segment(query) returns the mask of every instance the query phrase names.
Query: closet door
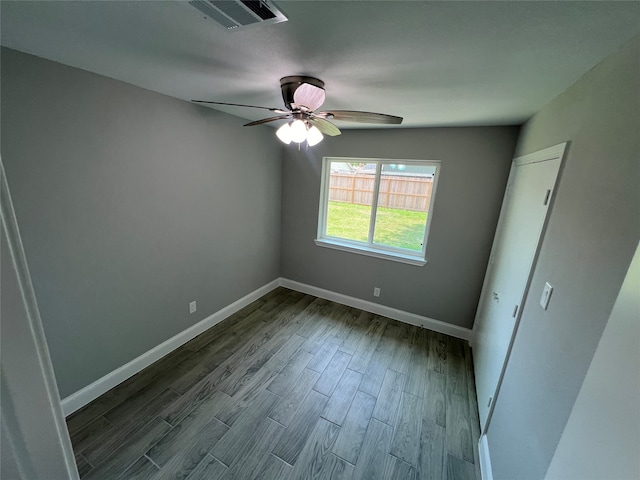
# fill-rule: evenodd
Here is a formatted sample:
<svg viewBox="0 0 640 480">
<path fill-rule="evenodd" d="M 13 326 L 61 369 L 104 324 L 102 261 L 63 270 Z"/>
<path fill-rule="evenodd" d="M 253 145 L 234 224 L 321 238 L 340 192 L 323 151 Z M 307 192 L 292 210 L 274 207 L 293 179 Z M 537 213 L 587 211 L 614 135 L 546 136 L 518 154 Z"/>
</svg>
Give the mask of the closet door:
<svg viewBox="0 0 640 480">
<path fill-rule="evenodd" d="M 473 346 L 474 366 L 481 427 L 485 429 L 492 405 L 496 397 L 525 299 L 534 263 L 541 240 L 550 202 L 564 151 L 565 143 L 536 153 L 514 159 L 484 284 L 474 325 L 475 339 Z"/>
</svg>

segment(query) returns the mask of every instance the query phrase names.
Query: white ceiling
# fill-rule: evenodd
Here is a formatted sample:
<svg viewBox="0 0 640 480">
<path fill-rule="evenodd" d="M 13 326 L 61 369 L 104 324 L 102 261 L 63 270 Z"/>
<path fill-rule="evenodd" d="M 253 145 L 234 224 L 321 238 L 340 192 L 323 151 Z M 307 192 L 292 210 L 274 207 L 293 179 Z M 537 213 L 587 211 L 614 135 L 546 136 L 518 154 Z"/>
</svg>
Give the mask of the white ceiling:
<svg viewBox="0 0 640 480">
<path fill-rule="evenodd" d="M 282 108 L 279 81 L 282 76 L 302 74 L 319 77 L 326 82 L 327 108 L 371 111 L 404 116 L 403 126 L 434 126 L 520 124 L 589 70 L 640 31 L 640 2 L 556 1 L 457 2 L 395 1 L 276 1 L 290 21 L 228 32 L 184 2 L 158 1 L 127 2 L 107 1 L 76 1 L 14 2 L 0 1 L 2 45 L 120 80 L 181 99 L 202 99 Z M 223 110 L 250 120 L 264 117 L 264 111 L 224 106 Z"/>
</svg>

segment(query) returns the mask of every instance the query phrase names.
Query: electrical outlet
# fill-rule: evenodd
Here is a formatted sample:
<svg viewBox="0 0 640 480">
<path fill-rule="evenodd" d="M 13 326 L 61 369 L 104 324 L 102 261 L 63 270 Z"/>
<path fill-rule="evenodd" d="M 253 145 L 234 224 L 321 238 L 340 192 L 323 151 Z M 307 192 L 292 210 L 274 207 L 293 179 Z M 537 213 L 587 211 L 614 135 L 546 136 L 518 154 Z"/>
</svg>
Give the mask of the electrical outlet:
<svg viewBox="0 0 640 480">
<path fill-rule="evenodd" d="M 378 287 L 374 287 L 374 291 L 373 293 L 374 297 L 379 297 L 381 292 L 381 289 Z"/>
<path fill-rule="evenodd" d="M 197 311 L 196 301 L 193 301 L 189 303 L 189 313 L 192 314 Z"/>
</svg>

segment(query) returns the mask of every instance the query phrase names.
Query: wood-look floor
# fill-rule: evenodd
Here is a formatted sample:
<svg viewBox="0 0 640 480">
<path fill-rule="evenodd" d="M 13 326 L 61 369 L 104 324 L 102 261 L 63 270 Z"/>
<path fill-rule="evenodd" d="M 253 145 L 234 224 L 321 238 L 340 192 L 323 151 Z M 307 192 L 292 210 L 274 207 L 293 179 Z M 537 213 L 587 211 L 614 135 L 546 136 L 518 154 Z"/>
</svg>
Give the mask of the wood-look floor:
<svg viewBox="0 0 640 480">
<path fill-rule="evenodd" d="M 271 479 L 386 479 L 479 480 L 477 445 L 479 429 L 471 355 L 468 345 L 457 339 L 279 287 L 73 414 L 67 421 L 82 479 Z"/>
</svg>

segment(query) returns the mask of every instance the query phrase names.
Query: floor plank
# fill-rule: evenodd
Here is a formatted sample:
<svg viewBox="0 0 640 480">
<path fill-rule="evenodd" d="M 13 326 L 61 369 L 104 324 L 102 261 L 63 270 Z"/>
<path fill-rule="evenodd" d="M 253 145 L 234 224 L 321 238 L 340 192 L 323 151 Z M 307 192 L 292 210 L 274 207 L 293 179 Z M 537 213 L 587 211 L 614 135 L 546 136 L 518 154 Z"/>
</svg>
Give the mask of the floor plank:
<svg viewBox="0 0 640 480">
<path fill-rule="evenodd" d="M 338 345 L 328 342 L 324 342 L 321 346 L 319 350 L 309 362 L 306 367 L 321 374 L 322 374 L 327 366 L 328 366 L 331 360 L 338 350 Z"/>
<path fill-rule="evenodd" d="M 340 431 L 340 427 L 321 418 L 316 424 L 313 431 L 298 458 L 296 465 L 293 470 L 291 480 L 345 479 L 350 479 L 353 473 L 353 466 L 331 453 L 332 448 Z"/>
<path fill-rule="evenodd" d="M 103 460 L 94 466 L 84 478 L 91 479 L 111 479 L 116 478 L 138 459 L 153 445 L 172 428 L 169 424 L 158 418 L 156 418 L 130 436 L 124 441 L 118 445 L 114 445 L 114 450 L 105 455 Z"/>
<path fill-rule="evenodd" d="M 405 375 L 409 373 L 413 351 L 415 347 L 415 338 L 418 328 L 412 325 L 404 324 L 400 324 L 400 331 L 398 332 L 398 336 L 395 340 L 390 361 L 389 368 Z M 396 324 L 400 322 L 392 322 Z"/>
<path fill-rule="evenodd" d="M 154 463 L 160 467 L 165 476 L 175 475 L 185 477 L 193 469 L 216 444 L 229 429 L 229 427 L 210 415 L 200 415 L 198 419 L 195 415 L 186 419 L 174 428 L 157 442 L 146 454 Z"/>
<path fill-rule="evenodd" d="M 159 380 L 162 376 L 165 370 L 187 358 L 193 352 L 180 348 L 171 353 L 102 395 L 84 407 L 75 412 L 66 419 L 67 427 L 72 438 L 78 431 L 97 418 L 123 402 L 128 400 L 150 383 Z"/>
<path fill-rule="evenodd" d="M 223 476 L 223 480 L 243 480 L 257 478 L 270 478 L 265 476 L 264 471 L 269 463 L 274 463 L 273 456 L 269 453 L 273 446 L 283 435 L 285 428 L 268 418 L 264 418 L 257 429 L 251 443 L 243 446 L 241 453 L 229 468 L 225 475 Z M 282 469 L 282 465 L 276 462 L 276 466 L 270 466 L 269 469 L 274 470 L 278 470 Z M 265 428 L 261 428 L 263 424 Z"/>
<path fill-rule="evenodd" d="M 255 441 L 266 429 L 270 427 L 270 422 L 267 422 L 267 416 L 270 410 L 279 398 L 274 394 L 265 390 L 256 399 L 253 405 L 245 411 L 235 423 L 231 429 L 227 432 L 211 451 L 212 455 L 226 466 L 230 466 L 235 460 L 250 448 Z"/>
<path fill-rule="evenodd" d="M 208 480 L 221 478 L 227 472 L 227 467 L 212 456 L 209 453 L 189 475 L 185 480 Z"/>
<path fill-rule="evenodd" d="M 429 368 L 429 354 L 428 350 L 429 340 L 429 332 L 423 328 L 418 328 L 415 334 L 413 347 L 404 390 L 413 395 L 424 398 L 427 389 L 428 379 L 424 374 Z"/>
<path fill-rule="evenodd" d="M 318 345 L 325 343 L 335 324 L 334 317 L 336 311 L 344 309 L 345 306 L 329 301 L 324 301 L 319 308 L 315 310 L 305 319 L 298 333 L 308 339 L 307 346 Z"/>
<path fill-rule="evenodd" d="M 79 453 L 75 453 L 75 460 L 78 471 L 81 477 L 86 476 L 93 467 L 83 455 Z"/>
<path fill-rule="evenodd" d="M 388 369 L 386 372 L 373 414 L 373 417 L 393 427 L 395 423 L 406 377 L 404 374 Z"/>
<path fill-rule="evenodd" d="M 444 471 L 446 457 L 445 452 L 445 428 L 437 424 L 431 420 L 423 417 L 421 423 L 421 431 L 419 445 L 419 454 L 417 464 L 417 478 L 424 479 L 444 480 Z"/>
<path fill-rule="evenodd" d="M 295 385 L 294 383 L 299 377 L 306 366 L 313 356 L 313 355 L 303 350 L 299 350 L 290 360 L 286 366 L 274 377 L 267 387 L 267 390 L 282 396 L 288 391 L 290 391 Z"/>
<path fill-rule="evenodd" d="M 479 479 L 477 447 L 479 429 L 471 350 L 465 341 L 280 287 L 239 311 L 70 416 L 67 421 L 82 480 L 99 478 L 146 479 L 172 478 L 237 480 L 310 479 L 424 480 Z"/>
<path fill-rule="evenodd" d="M 346 369 L 349 362 L 352 356 L 342 351 L 337 351 L 320 377 L 314 386 L 314 390 L 326 396 L 331 396 L 342 375 Z"/>
<path fill-rule="evenodd" d="M 473 464 L 457 458 L 451 455 L 448 455 L 447 462 L 447 480 L 475 480 L 475 470 Z"/>
<path fill-rule="evenodd" d="M 73 444 L 80 447 L 90 441 L 102 432 L 113 427 L 113 426 L 105 417 L 101 416 L 90 422 L 83 428 L 76 430 L 74 434 L 69 436 Z M 75 448 L 78 450 L 81 448 Z"/>
<path fill-rule="evenodd" d="M 446 392 L 447 379 L 445 375 L 432 371 L 428 371 L 426 378 L 426 383 L 424 399 L 424 411 L 423 415 L 433 420 L 440 425 L 444 427 L 446 426 L 447 399 Z"/>
<path fill-rule="evenodd" d="M 391 480 L 393 479 L 414 480 L 416 475 L 416 471 L 415 467 L 403 461 L 392 455 L 387 455 L 386 460 L 383 478 Z"/>
<path fill-rule="evenodd" d="M 342 425 L 363 377 L 362 373 L 347 369 L 340 379 L 333 394 L 330 398 L 322 415 L 322 417 L 340 426 Z"/>
<path fill-rule="evenodd" d="M 222 366 L 219 366 L 201 380 L 184 394 L 166 407 L 160 412 L 160 416 L 171 425 L 175 425 L 181 421 L 194 409 L 200 404 L 210 398 L 210 396 L 217 392 L 216 387 L 218 383 L 231 373 Z"/>
<path fill-rule="evenodd" d="M 257 471 L 255 471 L 251 477 L 239 478 L 237 480 L 263 480 L 272 479 L 277 480 L 289 478 L 293 467 L 275 456 L 271 454 L 265 460 Z"/>
<path fill-rule="evenodd" d="M 355 396 L 346 417 L 337 440 L 332 450 L 336 455 L 355 465 L 358 459 L 360 452 L 376 401 L 374 397 L 358 390 Z"/>
<path fill-rule="evenodd" d="M 418 397 L 405 392 L 402 396 L 401 406 L 397 424 L 392 441 L 390 453 L 396 457 L 413 466 L 416 466 L 418 458 L 421 423 L 417 421 L 422 415 L 422 400 Z"/>
<path fill-rule="evenodd" d="M 105 418 L 115 425 L 124 423 L 135 417 L 141 422 L 149 419 L 155 416 L 167 405 L 171 403 L 179 397 L 179 394 L 170 389 L 166 389 L 162 383 L 153 383 L 148 385 L 134 396 L 130 397 L 129 401 L 124 402 L 104 414 Z"/>
<path fill-rule="evenodd" d="M 429 357 L 430 369 L 442 374 L 447 374 L 447 347 L 448 339 L 446 335 L 434 332 L 431 332 L 429 339 Z"/>
<path fill-rule="evenodd" d="M 148 480 L 152 478 L 159 470 L 157 466 L 152 463 L 146 456 L 142 456 L 123 473 L 120 478 L 128 480 Z"/>
<path fill-rule="evenodd" d="M 474 459 L 473 449 L 474 443 L 471 437 L 471 421 L 467 396 L 456 395 L 447 391 L 446 434 L 446 443 L 447 453 L 463 460 L 473 463 Z"/>
<path fill-rule="evenodd" d="M 367 480 L 380 477 L 381 472 L 384 472 L 386 463 L 388 459 L 393 430 L 391 426 L 372 418 L 365 436 L 361 453 L 358 459 L 354 473 L 353 480 Z"/>
<path fill-rule="evenodd" d="M 113 426 L 106 429 L 102 432 L 94 435 L 91 442 L 86 442 L 87 446 L 80 451 L 92 465 L 96 466 L 112 455 L 122 444 L 137 434 L 157 418 L 144 414 L 131 416 L 117 426 Z M 157 397 L 155 402 L 153 402 L 151 409 L 156 411 L 155 404 L 163 405 L 178 396 L 173 392 L 166 390 L 163 395 Z"/>
<path fill-rule="evenodd" d="M 376 397 L 378 396 L 388 369 L 391 367 L 392 361 L 398 349 L 402 349 L 407 347 L 407 345 L 402 345 L 399 339 L 402 333 L 399 322 L 386 322 L 386 327 L 382 333 L 371 357 L 360 386 L 360 390 Z"/>
<path fill-rule="evenodd" d="M 270 418 L 286 427 L 290 425 L 294 417 L 301 406 L 303 401 L 319 378 L 320 374 L 312 370 L 305 368 L 292 386 L 290 391 L 283 395 L 283 397 L 272 410 L 269 414 Z"/>
<path fill-rule="evenodd" d="M 342 351 L 351 355 L 355 354 L 363 334 L 371 323 L 374 316 L 372 313 L 356 309 L 352 309 L 352 315 L 357 315 L 351 324 L 351 328 L 344 338 L 339 348 Z"/>
<path fill-rule="evenodd" d="M 319 421 L 320 415 L 324 409 L 328 399 L 326 396 L 319 393 L 312 389 L 303 402 L 296 414 L 293 418 L 285 436 L 281 437 L 280 441 L 274 447 L 272 453 L 291 465 L 295 465 L 296 461 L 316 423 Z"/>
<path fill-rule="evenodd" d="M 187 359 L 178 366 L 181 371 L 181 375 L 171 383 L 171 389 L 177 393 L 183 395 L 210 373 L 218 367 L 234 353 L 234 349 L 230 346 L 225 346 L 219 349 L 217 343 L 203 348 L 194 353 L 191 357 Z M 231 343 L 238 340 L 230 336 L 227 342 Z"/>
<path fill-rule="evenodd" d="M 364 374 L 375 351 L 375 349 L 386 327 L 388 320 L 375 314 L 365 329 L 358 343 L 348 368 Z"/>
</svg>

